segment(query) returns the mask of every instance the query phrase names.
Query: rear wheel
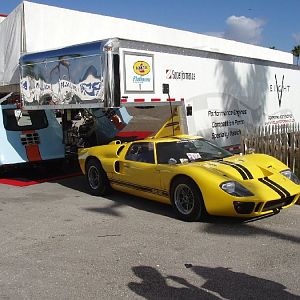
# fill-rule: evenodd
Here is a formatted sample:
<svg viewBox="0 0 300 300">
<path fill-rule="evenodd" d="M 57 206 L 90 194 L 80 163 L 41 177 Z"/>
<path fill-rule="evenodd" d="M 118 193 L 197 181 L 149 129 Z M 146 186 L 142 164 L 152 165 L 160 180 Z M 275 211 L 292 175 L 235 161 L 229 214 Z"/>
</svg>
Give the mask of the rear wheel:
<svg viewBox="0 0 300 300">
<path fill-rule="evenodd" d="M 196 221 L 200 219 L 204 216 L 206 212 L 201 192 L 195 182 L 190 179 L 186 177 L 178 177 L 173 183 L 171 189 L 171 199 L 172 205 L 176 213 L 180 219 L 187 221 Z"/>
<path fill-rule="evenodd" d="M 111 188 L 107 176 L 100 163 L 97 159 L 90 159 L 87 164 L 86 169 L 86 178 L 89 188 L 91 194 L 101 196 L 109 194 L 111 192 Z"/>
</svg>

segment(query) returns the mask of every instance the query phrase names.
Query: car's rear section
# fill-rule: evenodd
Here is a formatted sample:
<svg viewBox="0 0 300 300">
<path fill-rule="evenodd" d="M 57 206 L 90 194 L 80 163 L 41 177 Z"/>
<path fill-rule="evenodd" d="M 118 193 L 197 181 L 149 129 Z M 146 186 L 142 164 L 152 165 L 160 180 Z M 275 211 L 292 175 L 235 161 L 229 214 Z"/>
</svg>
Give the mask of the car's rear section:
<svg viewBox="0 0 300 300">
<path fill-rule="evenodd" d="M 51 111 L 23 111 L 16 109 L 15 105 L 1 105 L 0 114 L 0 139 L 1 143 L 0 154 L 0 166 L 4 167 L 24 163 L 35 163 L 44 161 L 62 159 L 65 155 L 65 151 L 63 141 L 62 129 L 55 117 L 55 114 Z"/>
</svg>

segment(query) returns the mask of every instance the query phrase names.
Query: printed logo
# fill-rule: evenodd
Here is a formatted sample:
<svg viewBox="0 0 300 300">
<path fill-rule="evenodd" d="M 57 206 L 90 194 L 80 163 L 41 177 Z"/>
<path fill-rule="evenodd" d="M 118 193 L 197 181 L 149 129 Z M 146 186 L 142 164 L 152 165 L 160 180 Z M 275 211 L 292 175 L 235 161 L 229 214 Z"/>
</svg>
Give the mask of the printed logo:
<svg viewBox="0 0 300 300">
<path fill-rule="evenodd" d="M 172 70 L 168 69 L 167 71 L 166 69 L 166 79 L 172 79 Z"/>
<path fill-rule="evenodd" d="M 183 80 L 196 80 L 196 74 L 191 72 L 180 71 L 176 71 L 171 69 L 166 69 L 166 79 Z"/>
<path fill-rule="evenodd" d="M 283 83 L 285 79 L 284 74 L 281 79 L 277 77 L 276 73 L 275 75 L 275 84 L 270 84 L 269 87 L 269 91 L 272 92 L 276 92 L 277 94 L 277 98 L 279 106 L 280 107 L 281 107 L 282 101 L 283 93 L 287 93 L 291 91 L 290 90 L 291 86 Z"/>
<path fill-rule="evenodd" d="M 147 62 L 143 61 L 139 61 L 135 62 L 133 67 L 134 71 L 137 75 L 144 76 L 148 74 L 149 74 L 150 70 L 150 66 Z"/>
</svg>

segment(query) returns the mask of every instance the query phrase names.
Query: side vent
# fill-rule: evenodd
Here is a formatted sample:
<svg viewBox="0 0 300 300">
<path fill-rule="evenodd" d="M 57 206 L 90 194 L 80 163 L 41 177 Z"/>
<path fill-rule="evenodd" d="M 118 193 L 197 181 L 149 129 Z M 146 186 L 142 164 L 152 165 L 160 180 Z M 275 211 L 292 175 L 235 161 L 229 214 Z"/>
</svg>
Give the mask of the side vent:
<svg viewBox="0 0 300 300">
<path fill-rule="evenodd" d="M 34 132 L 34 133 L 21 134 L 20 137 L 22 145 L 27 146 L 25 145 L 40 144 L 40 139 L 38 133 Z"/>
<path fill-rule="evenodd" d="M 120 170 L 120 162 L 118 161 L 116 161 L 114 166 L 115 172 L 118 172 L 119 174 Z"/>
</svg>

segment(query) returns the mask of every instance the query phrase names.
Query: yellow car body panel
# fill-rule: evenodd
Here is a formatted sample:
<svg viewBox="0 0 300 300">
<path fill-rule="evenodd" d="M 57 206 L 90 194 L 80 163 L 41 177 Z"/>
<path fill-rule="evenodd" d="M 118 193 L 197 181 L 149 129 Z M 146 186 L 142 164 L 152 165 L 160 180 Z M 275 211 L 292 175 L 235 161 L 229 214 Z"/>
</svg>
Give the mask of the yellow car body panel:
<svg viewBox="0 0 300 300">
<path fill-rule="evenodd" d="M 179 176 L 191 178 L 198 186 L 208 213 L 214 215 L 240 217 L 255 217 L 271 213 L 275 210 L 292 206 L 299 199 L 300 191 L 300 186 L 279 173 L 289 168 L 278 160 L 270 156 L 262 154 L 235 155 L 221 159 L 187 162 L 176 164 L 158 164 L 156 149 L 158 143 L 173 142 L 181 139 L 186 140 L 200 138 L 183 135 L 174 137 L 158 138 L 149 138 L 142 141 L 132 142 L 123 144 L 119 143 L 80 149 L 78 153 L 80 167 L 85 175 L 87 159 L 94 158 L 99 160 L 113 189 L 161 202 L 171 204 L 171 188 L 173 180 Z M 136 161 L 129 161 L 126 157 L 131 146 L 136 142 L 152 143 L 154 147 L 154 163 L 148 163 Z M 254 195 L 244 197 L 232 195 L 224 191 L 220 186 L 225 182 L 238 182 Z M 253 210 L 249 213 L 238 213 L 234 203 L 237 205 L 244 202 L 253 203 Z"/>
</svg>

